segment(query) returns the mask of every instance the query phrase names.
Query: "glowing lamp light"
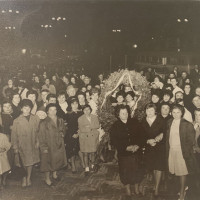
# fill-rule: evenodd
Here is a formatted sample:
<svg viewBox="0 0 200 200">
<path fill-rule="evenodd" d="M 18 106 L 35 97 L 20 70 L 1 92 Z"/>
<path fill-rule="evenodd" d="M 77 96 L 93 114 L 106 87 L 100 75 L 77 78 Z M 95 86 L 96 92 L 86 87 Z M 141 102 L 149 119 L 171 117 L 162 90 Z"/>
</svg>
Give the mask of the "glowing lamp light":
<svg viewBox="0 0 200 200">
<path fill-rule="evenodd" d="M 22 52 L 21 50 L 22 54 L 26 54 L 27 49 L 26 51 L 26 49 L 22 49 Z"/>
<path fill-rule="evenodd" d="M 52 20 L 55 20 L 55 17 L 52 17 Z"/>
<path fill-rule="evenodd" d="M 11 29 L 11 27 L 8 27 L 8 29 Z"/>
<path fill-rule="evenodd" d="M 68 35 L 63 36 L 66 38 L 67 36 Z"/>
<path fill-rule="evenodd" d="M 185 22 L 188 22 L 188 19 L 184 19 Z"/>
<path fill-rule="evenodd" d="M 43 26 L 46 28 L 48 28 L 48 25 Z"/>
<path fill-rule="evenodd" d="M 138 47 L 136 43 L 135 45 L 134 43 L 133 48 L 137 48 Z"/>
<path fill-rule="evenodd" d="M 8 29 L 8 27 L 5 27 L 5 29 Z"/>
<path fill-rule="evenodd" d="M 67 18 L 63 18 L 64 22 L 66 19 Z"/>
<path fill-rule="evenodd" d="M 16 29 L 14 26 L 13 29 Z"/>
<path fill-rule="evenodd" d="M 178 49 L 178 53 L 179 52 L 182 50 Z"/>
<path fill-rule="evenodd" d="M 2 10 L 2 13 L 6 13 L 6 11 L 4 10 Z"/>
<path fill-rule="evenodd" d="M 9 9 L 9 12 L 12 13 L 12 11 L 13 10 Z"/>
<path fill-rule="evenodd" d="M 52 28 L 52 25 L 49 25 L 50 28 Z"/>
<path fill-rule="evenodd" d="M 19 14 L 19 11 L 17 9 L 16 13 Z"/>
<path fill-rule="evenodd" d="M 41 27 L 44 27 L 44 25 L 41 25 Z"/>
<path fill-rule="evenodd" d="M 177 19 L 177 22 L 181 22 L 181 19 Z"/>
</svg>

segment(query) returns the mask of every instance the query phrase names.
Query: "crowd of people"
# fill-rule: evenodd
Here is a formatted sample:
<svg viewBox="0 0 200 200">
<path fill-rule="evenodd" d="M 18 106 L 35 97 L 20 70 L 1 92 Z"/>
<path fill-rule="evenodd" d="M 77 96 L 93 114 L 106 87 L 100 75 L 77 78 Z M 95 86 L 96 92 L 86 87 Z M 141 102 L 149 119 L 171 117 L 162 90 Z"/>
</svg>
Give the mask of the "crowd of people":
<svg viewBox="0 0 200 200">
<path fill-rule="evenodd" d="M 9 79 L 2 89 L 1 99 L 0 136 L 0 180 L 1 190 L 6 184 L 7 175 L 15 170 L 17 165 L 21 170 L 22 180 L 22 188 L 31 186 L 31 177 L 33 165 L 40 163 L 40 169 L 45 175 L 45 182 L 46 186 L 52 186 L 54 182 L 60 180 L 57 171 L 69 165 L 73 174 L 77 173 L 76 158 L 79 158 L 86 177 L 96 171 L 96 155 L 102 130 L 98 116 L 99 96 L 104 86 L 104 77 L 101 73 L 94 81 L 83 73 L 79 74 L 66 72 L 61 74 L 48 72 L 39 73 L 33 72 L 30 77 L 22 77 L 20 73 L 13 79 Z M 119 173 L 121 182 L 125 185 L 127 195 L 131 197 L 131 189 L 130 185 L 135 184 L 135 194 L 140 194 L 139 186 L 144 176 L 154 177 L 154 198 L 159 197 L 159 188 L 161 181 L 167 182 L 168 172 L 180 178 L 179 200 L 184 200 L 187 186 L 187 175 L 196 174 L 195 184 L 199 188 L 200 148 L 200 71 L 196 65 L 189 75 L 185 70 L 180 73 L 176 67 L 164 77 L 158 76 L 150 67 L 146 72 L 140 69 L 139 73 L 146 78 L 151 89 L 151 98 L 145 108 L 146 116 L 141 122 L 137 120 L 135 114 L 140 98 L 129 85 L 121 85 L 108 97 L 116 115 L 116 120 L 110 129 L 110 146 L 116 151 L 115 156 L 119 165 Z"/>
</svg>

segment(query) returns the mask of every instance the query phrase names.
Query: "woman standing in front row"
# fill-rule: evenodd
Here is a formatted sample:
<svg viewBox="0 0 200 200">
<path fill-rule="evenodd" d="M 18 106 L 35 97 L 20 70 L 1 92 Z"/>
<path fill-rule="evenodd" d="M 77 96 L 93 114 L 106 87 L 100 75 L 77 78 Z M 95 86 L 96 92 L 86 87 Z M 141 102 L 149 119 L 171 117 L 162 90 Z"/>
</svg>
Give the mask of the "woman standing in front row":
<svg viewBox="0 0 200 200">
<path fill-rule="evenodd" d="M 11 143 L 14 150 L 15 156 L 17 159 L 18 157 L 21 161 L 23 166 L 20 166 L 25 169 L 26 173 L 23 178 L 22 181 L 22 187 L 31 186 L 31 180 L 32 166 L 40 161 L 39 154 L 39 144 L 38 133 L 39 119 L 38 117 L 31 114 L 31 110 L 33 107 L 32 101 L 28 99 L 24 99 L 21 103 L 22 110 L 22 114 L 17 118 L 14 121 L 12 129 L 11 138 Z"/>
<path fill-rule="evenodd" d="M 146 140 L 145 153 L 145 164 L 149 174 L 153 171 L 155 183 L 154 190 L 155 188 L 154 194 L 156 198 L 159 194 L 159 188 L 162 175 L 165 169 L 165 143 L 164 138 L 165 125 L 165 121 L 160 117 L 156 114 L 157 110 L 156 104 L 150 103 L 146 105 L 146 117 L 143 121 L 142 123 Z"/>
<path fill-rule="evenodd" d="M 122 105 L 118 105 L 117 108 L 116 113 L 116 117 L 119 119 L 112 125 L 111 130 L 111 135 L 110 133 L 111 142 L 115 147 L 117 149 L 119 165 L 119 173 L 121 182 L 125 185 L 126 190 L 127 198 L 131 198 L 131 190 L 130 185 L 135 185 L 135 193 L 139 195 L 139 190 L 138 185 L 142 179 L 143 177 L 142 171 L 140 168 L 139 163 L 140 155 L 139 150 L 143 145 L 143 140 L 141 127 L 140 123 L 136 120 L 135 119 L 131 119 L 130 114 L 130 110 L 129 106 Z"/>
<path fill-rule="evenodd" d="M 184 200 L 185 194 L 185 189 L 186 179 L 187 175 L 196 172 L 197 168 L 193 151 L 193 147 L 195 143 L 195 131 L 193 125 L 189 122 L 184 119 L 183 120 L 184 111 L 184 107 L 180 105 L 174 105 L 172 108 L 172 114 L 173 118 L 169 120 L 167 127 L 166 138 L 166 146 L 168 163 L 169 171 L 170 173 L 180 177 L 180 196 L 179 200 Z"/>
<path fill-rule="evenodd" d="M 57 172 L 56 171 L 67 165 L 66 153 L 65 150 L 64 141 L 65 127 L 63 119 L 57 117 L 57 108 L 56 104 L 47 104 L 46 111 L 48 116 L 42 121 L 41 122 L 39 128 L 39 139 L 41 154 L 41 164 L 40 168 L 42 172 L 45 172 L 45 182 L 48 186 L 52 186 L 52 182 L 50 178 L 50 172 L 52 172 L 52 176 L 54 180 L 58 180 Z"/>
<path fill-rule="evenodd" d="M 89 155 L 91 159 L 91 169 L 94 170 L 95 159 L 97 148 L 97 146 L 99 142 L 99 131 L 96 129 L 100 128 L 100 126 L 98 118 L 96 115 L 91 114 L 92 110 L 90 106 L 88 105 L 87 105 L 83 107 L 83 112 L 84 114 L 78 119 L 79 135 L 80 150 L 83 154 L 83 156 L 85 167 L 85 173 L 86 177 L 88 175 L 90 170 L 89 165 Z"/>
</svg>

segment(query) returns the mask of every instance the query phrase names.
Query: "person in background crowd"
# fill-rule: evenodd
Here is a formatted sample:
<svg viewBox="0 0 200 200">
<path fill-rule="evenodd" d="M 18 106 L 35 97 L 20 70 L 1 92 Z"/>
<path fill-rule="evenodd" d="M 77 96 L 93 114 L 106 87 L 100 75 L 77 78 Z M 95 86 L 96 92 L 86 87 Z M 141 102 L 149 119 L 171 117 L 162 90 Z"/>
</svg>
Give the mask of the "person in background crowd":
<svg viewBox="0 0 200 200">
<path fill-rule="evenodd" d="M 164 90 L 163 93 L 163 97 L 160 103 L 167 103 L 172 104 L 171 99 L 173 96 L 172 92 L 169 90 Z"/>
<path fill-rule="evenodd" d="M 50 83 L 50 79 L 48 78 L 45 79 L 45 83 L 42 87 L 42 90 L 48 90 L 50 94 L 56 94 L 56 89 L 54 85 Z"/>
<path fill-rule="evenodd" d="M 192 103 L 192 99 L 193 97 L 191 89 L 191 85 L 189 84 L 185 84 L 184 86 L 184 90 L 183 99 L 185 107 L 186 107 L 192 114 L 193 110 L 194 105 Z"/>
<path fill-rule="evenodd" d="M 176 104 L 182 105 L 184 108 L 184 113 L 183 118 L 188 121 L 192 123 L 193 121 L 192 114 L 184 107 L 184 103 L 182 98 L 181 100 L 180 98 L 176 100 Z"/>
<path fill-rule="evenodd" d="M 91 91 L 92 89 L 92 85 L 88 84 L 86 88 L 88 90 L 86 91 Z"/>
<path fill-rule="evenodd" d="M 184 71 L 181 73 L 181 77 L 179 78 L 178 85 L 180 88 L 183 88 L 185 84 L 188 77 L 188 76 L 187 72 Z"/>
<path fill-rule="evenodd" d="M 160 110 L 160 91 L 154 91 L 152 94 L 151 98 L 151 102 L 156 106 L 158 111 Z"/>
<path fill-rule="evenodd" d="M 177 86 L 178 82 L 176 78 L 172 78 L 171 81 L 171 83 L 173 87 L 173 92 L 172 90 L 173 96 L 174 97 L 170 100 L 173 102 L 175 102 L 175 96 L 176 92 L 181 91 L 183 94 L 183 90 L 179 87 Z"/>
<path fill-rule="evenodd" d="M 76 173 L 77 171 L 75 163 L 75 157 L 77 154 L 81 158 L 81 162 L 84 169 L 85 168 L 83 160 L 83 157 L 82 152 L 80 152 L 78 129 L 78 118 L 83 114 L 82 111 L 78 110 L 79 105 L 77 99 L 72 99 L 70 103 L 70 105 L 68 109 L 68 113 L 66 115 L 66 120 L 68 129 L 67 130 L 65 138 L 66 149 L 66 153 L 67 157 L 70 161 L 72 169 L 72 173 Z"/>
<path fill-rule="evenodd" d="M 2 120 L 1 123 L 2 132 L 7 135 L 7 136 L 10 142 L 11 140 L 11 126 L 13 125 L 13 121 L 12 112 L 13 112 L 12 107 L 10 101 L 5 100 L 2 104 L 2 108 L 1 119 Z"/>
<path fill-rule="evenodd" d="M 18 85 L 18 89 L 16 89 L 17 93 L 21 96 L 20 97 L 22 100 L 26 98 L 26 94 L 28 90 L 25 86 L 25 82 L 23 81 L 19 81 Z"/>
<path fill-rule="evenodd" d="M 79 92 L 77 95 L 79 106 L 80 109 L 81 107 L 81 111 L 82 109 L 86 104 L 86 98 L 84 93 L 83 92 Z"/>
<path fill-rule="evenodd" d="M 149 67 L 147 70 L 146 74 L 145 72 L 145 78 L 146 76 L 147 81 L 152 82 L 154 77 L 154 72 L 151 70 L 153 69 Z"/>
<path fill-rule="evenodd" d="M 86 97 L 87 103 L 89 103 L 91 99 L 91 95 L 90 97 L 91 92 L 87 91 L 86 91 L 85 95 L 86 93 Z"/>
<path fill-rule="evenodd" d="M 31 111 L 31 114 L 35 115 L 37 111 L 38 107 L 37 103 L 38 93 L 37 92 L 33 90 L 29 90 L 26 94 L 27 99 L 31 100 L 33 104 L 33 107 Z"/>
<path fill-rule="evenodd" d="M 173 72 L 173 73 L 177 79 L 180 75 L 180 74 L 177 67 L 175 66 L 174 65 Z"/>
<path fill-rule="evenodd" d="M 84 85 L 81 89 L 81 92 L 85 93 L 87 90 L 87 89 Z"/>
<path fill-rule="evenodd" d="M 65 91 L 60 91 L 57 95 L 57 103 L 58 101 L 57 106 L 57 115 L 60 119 L 61 118 L 65 120 L 65 114 L 67 113 L 68 103 L 66 102 L 66 98 Z"/>
<path fill-rule="evenodd" d="M 161 111 L 160 112 L 161 119 L 162 117 L 166 123 L 167 125 L 167 122 L 170 118 L 171 120 L 170 109 L 170 104 L 165 102 L 163 102 L 160 106 Z"/>
<path fill-rule="evenodd" d="M 42 100 L 39 102 L 38 106 L 39 110 L 45 110 L 45 109 L 47 105 L 47 98 L 46 100 L 48 93 L 49 95 L 49 91 L 45 89 L 41 91 L 41 96 Z"/>
<path fill-rule="evenodd" d="M 74 88 L 78 89 L 78 85 L 76 79 L 75 75 L 74 77 L 73 75 L 70 79 L 70 84 L 73 85 Z"/>
<path fill-rule="evenodd" d="M 26 171 L 26 177 L 23 177 L 22 182 L 22 187 L 32 186 L 31 185 L 31 180 L 32 166 L 40 161 L 39 154 L 39 142 L 38 135 L 39 119 L 38 117 L 31 114 L 31 110 L 33 106 L 32 102 L 28 99 L 24 99 L 21 103 L 21 107 L 22 113 L 19 117 L 15 119 L 13 124 L 11 136 L 11 140 L 12 146 L 14 150 L 15 156 L 22 160 L 22 164 Z"/>
<path fill-rule="evenodd" d="M 20 96 L 17 92 L 13 92 L 11 96 L 12 106 L 12 115 L 13 119 L 15 119 L 21 114 L 20 101 L 21 101 Z"/>
<path fill-rule="evenodd" d="M 197 86 L 195 90 L 195 95 L 196 95 L 200 96 L 200 86 Z"/>
<path fill-rule="evenodd" d="M 112 125 L 110 133 L 111 141 L 111 142 L 117 150 L 119 169 L 119 173 L 121 182 L 125 185 L 126 190 L 126 194 L 130 197 L 131 197 L 131 185 L 135 185 L 135 193 L 139 195 L 139 184 L 142 180 L 143 176 L 139 163 L 140 157 L 140 150 L 143 146 L 144 142 L 142 136 L 141 137 L 142 129 L 142 128 L 140 124 L 137 120 L 133 119 L 130 118 L 130 110 L 128 106 L 123 105 L 119 105 L 116 110 L 116 116 L 118 120 Z"/>
<path fill-rule="evenodd" d="M 3 87 L 2 92 L 4 98 L 10 98 L 11 94 L 13 93 L 16 88 L 14 85 L 13 80 L 11 79 L 9 79 L 7 83 L 8 84 Z"/>
<path fill-rule="evenodd" d="M 90 93 L 91 99 L 88 104 L 89 104 L 92 110 L 92 113 L 90 114 L 97 115 L 99 100 L 98 102 L 99 98 L 99 90 L 94 88 L 90 91 Z"/>
<path fill-rule="evenodd" d="M 200 96 L 194 96 L 192 100 L 192 102 L 195 107 L 196 108 L 200 108 Z"/>
<path fill-rule="evenodd" d="M 193 173 L 197 170 L 195 164 L 194 166 L 195 161 L 195 157 L 193 151 L 193 146 L 195 143 L 195 131 L 193 125 L 189 122 L 183 119 L 184 112 L 185 110 L 183 106 L 179 105 L 174 105 L 172 108 L 172 113 L 173 119 L 170 119 L 168 125 L 167 124 L 166 139 L 166 149 L 168 164 L 168 168 L 170 173 L 175 175 L 179 177 L 180 183 L 180 189 L 179 198 L 180 200 L 184 200 L 185 196 L 186 179 L 187 175 Z"/>
<path fill-rule="evenodd" d="M 41 85 L 40 80 L 38 76 L 35 76 L 33 82 L 32 87 L 39 89 L 41 89 Z"/>
<path fill-rule="evenodd" d="M 175 93 L 175 102 L 178 98 L 179 99 L 183 100 L 183 92 L 179 91 Z"/>
<path fill-rule="evenodd" d="M 50 173 L 52 172 L 52 176 L 54 180 L 59 180 L 57 173 L 58 170 L 66 166 L 67 162 L 65 150 L 64 139 L 66 130 L 63 119 L 57 117 L 56 112 L 57 114 L 57 109 L 56 104 L 50 104 L 52 103 L 48 104 L 46 108 L 46 112 L 48 116 L 40 123 L 38 136 L 39 134 L 39 141 L 41 160 L 40 170 L 45 173 L 45 182 L 47 186 L 53 186 L 52 181 L 50 177 Z"/>
<path fill-rule="evenodd" d="M 66 90 L 69 85 L 69 77 L 68 79 L 67 75 L 63 75 L 62 78 L 61 86 L 60 91 L 66 91 Z"/>
<path fill-rule="evenodd" d="M 195 64 L 194 69 L 192 69 L 190 73 L 190 77 L 192 78 L 194 86 L 196 87 L 200 84 L 199 83 L 200 74 L 198 65 L 196 65 Z"/>
<path fill-rule="evenodd" d="M 79 136 L 80 150 L 83 154 L 84 161 L 85 165 L 85 173 L 86 177 L 89 173 L 91 167 L 91 170 L 94 170 L 95 164 L 95 156 L 97 149 L 97 148 L 99 141 L 99 132 L 97 129 L 101 128 L 100 127 L 99 121 L 97 116 L 92 114 L 92 110 L 90 106 L 89 105 L 85 105 L 87 106 L 83 107 L 83 113 L 85 114 L 78 118 Z M 90 168 L 89 165 L 89 157 L 90 155 L 91 163 Z"/>
<path fill-rule="evenodd" d="M 154 78 L 154 81 L 151 83 L 152 84 L 150 85 L 155 84 L 154 88 L 157 89 L 162 89 L 164 85 L 162 82 L 162 80 L 160 76 L 156 75 Z"/>
<path fill-rule="evenodd" d="M 124 92 L 120 91 L 116 93 L 116 102 L 114 102 L 113 101 L 112 106 L 115 106 L 113 107 L 123 104 L 125 105 L 126 104 L 124 100 L 124 96 L 125 96 Z"/>
<path fill-rule="evenodd" d="M 47 105 L 51 103 L 56 104 L 56 95 L 54 94 L 50 94 L 52 93 L 48 94 L 46 98 L 47 102 Z"/>
<path fill-rule="evenodd" d="M 99 74 L 98 77 L 98 84 L 101 85 L 99 84 L 104 83 L 104 78 L 103 74 Z"/>
<path fill-rule="evenodd" d="M 70 103 L 71 99 L 75 97 L 76 95 L 77 90 L 72 86 L 74 85 L 70 85 L 68 86 L 66 91 L 68 96 L 67 101 L 68 105 Z"/>
<path fill-rule="evenodd" d="M 57 77 L 56 74 L 53 74 L 52 77 L 51 84 L 54 85 L 56 92 L 58 92 L 61 86 L 60 81 Z"/>
<path fill-rule="evenodd" d="M 150 174 L 153 171 L 155 183 L 154 186 L 155 186 L 154 195 L 156 197 L 158 197 L 159 193 L 159 188 L 161 180 L 162 175 L 165 170 L 165 136 L 164 138 L 165 132 L 165 123 L 163 119 L 157 115 L 157 108 L 154 104 L 150 103 L 146 105 L 146 116 L 147 116 L 142 122 L 142 124 L 144 131 L 146 141 L 145 150 L 145 160 L 147 169 Z"/>
</svg>

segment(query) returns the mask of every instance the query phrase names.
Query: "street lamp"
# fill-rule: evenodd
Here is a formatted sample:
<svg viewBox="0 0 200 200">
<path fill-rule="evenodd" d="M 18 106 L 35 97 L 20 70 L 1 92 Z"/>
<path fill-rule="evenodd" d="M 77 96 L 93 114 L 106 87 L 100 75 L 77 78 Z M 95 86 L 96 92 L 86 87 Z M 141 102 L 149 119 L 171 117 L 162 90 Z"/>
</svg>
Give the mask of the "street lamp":
<svg viewBox="0 0 200 200">
<path fill-rule="evenodd" d="M 138 47 L 136 43 L 135 45 L 134 43 L 133 48 L 137 48 Z"/>
</svg>

